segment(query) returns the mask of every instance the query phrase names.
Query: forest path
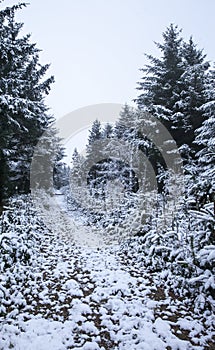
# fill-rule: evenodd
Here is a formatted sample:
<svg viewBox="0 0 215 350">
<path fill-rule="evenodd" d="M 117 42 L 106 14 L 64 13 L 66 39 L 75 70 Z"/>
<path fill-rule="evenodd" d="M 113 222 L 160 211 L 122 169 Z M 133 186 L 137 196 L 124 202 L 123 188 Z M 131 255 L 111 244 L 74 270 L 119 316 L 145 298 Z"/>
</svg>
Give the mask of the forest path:
<svg viewBox="0 0 215 350">
<path fill-rule="evenodd" d="M 183 350 L 195 350 L 211 349 L 205 345 L 211 334 L 205 333 L 204 326 L 200 318 L 192 314 L 183 301 L 165 293 L 163 287 L 158 287 L 156 280 L 157 276 L 147 272 L 145 267 L 129 263 L 129 257 L 122 254 L 119 245 L 93 247 L 77 245 L 74 238 L 74 234 L 89 233 L 90 229 L 73 218 L 66 221 L 63 213 L 65 209 L 62 205 L 59 211 L 49 206 L 47 213 L 43 213 L 47 221 L 49 229 L 44 235 L 40 245 L 38 257 L 23 284 L 16 285 L 16 293 L 9 309 L 11 316 L 11 321 L 2 325 L 1 329 L 0 350 L 14 349 L 19 350 L 65 350 L 69 349 L 94 350 L 172 350 L 176 349 Z M 17 311 L 17 316 L 12 320 Z"/>
</svg>

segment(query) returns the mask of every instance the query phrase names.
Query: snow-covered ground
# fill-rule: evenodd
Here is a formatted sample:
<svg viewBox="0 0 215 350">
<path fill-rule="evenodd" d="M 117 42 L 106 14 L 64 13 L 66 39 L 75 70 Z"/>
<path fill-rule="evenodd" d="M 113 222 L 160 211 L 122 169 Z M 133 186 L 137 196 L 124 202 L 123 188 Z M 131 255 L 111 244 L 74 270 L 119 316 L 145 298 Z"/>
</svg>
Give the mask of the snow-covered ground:
<svg viewBox="0 0 215 350">
<path fill-rule="evenodd" d="M 66 349 L 101 350 L 109 349 L 120 350 L 162 350 L 213 349 L 212 338 L 215 334 L 213 326 L 214 318 L 211 312 L 202 314 L 193 308 L 189 301 L 166 292 L 164 287 L 158 285 L 158 275 L 147 272 L 144 266 L 134 263 L 134 256 L 131 260 L 117 243 L 109 247 L 104 245 L 93 247 L 87 246 L 88 238 L 85 245 L 80 245 L 75 238 L 78 231 L 87 233 L 91 230 L 80 223 L 75 224 L 69 220 L 66 224 L 62 213 L 65 209 L 63 202 L 61 208 L 55 212 L 49 209 L 50 217 L 46 217 L 49 229 L 44 231 L 41 235 L 35 255 L 35 260 L 31 266 L 21 266 L 11 268 L 1 276 L 1 288 L 0 292 L 5 313 L 1 318 L 0 333 L 0 349 L 34 350 L 62 350 Z"/>
</svg>

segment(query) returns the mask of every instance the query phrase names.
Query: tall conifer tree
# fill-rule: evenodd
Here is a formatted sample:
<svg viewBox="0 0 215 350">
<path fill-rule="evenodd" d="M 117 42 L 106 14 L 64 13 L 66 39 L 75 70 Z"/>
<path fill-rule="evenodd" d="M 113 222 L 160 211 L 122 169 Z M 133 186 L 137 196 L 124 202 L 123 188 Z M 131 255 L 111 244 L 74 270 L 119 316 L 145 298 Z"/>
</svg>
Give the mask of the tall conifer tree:
<svg viewBox="0 0 215 350">
<path fill-rule="evenodd" d="M 44 78 L 49 65 L 41 65 L 39 62 L 39 51 L 34 44 L 30 43 L 30 35 L 21 36 L 21 31 L 23 24 L 16 22 L 15 17 L 16 12 L 27 5 L 24 3 L 8 7 L 0 11 L 0 169 L 1 173 L 0 180 L 0 201 L 17 191 L 26 193 L 29 189 L 30 164 L 35 146 L 39 138 L 47 128 L 53 120 L 48 114 L 48 109 L 44 100 L 45 96 L 49 93 L 50 87 L 54 80 L 53 76 L 49 78 Z"/>
<path fill-rule="evenodd" d="M 196 144 L 193 143 L 195 136 L 195 130 L 202 125 L 204 118 L 204 114 L 201 109 L 202 105 L 210 101 L 207 91 L 207 86 L 209 70 L 209 63 L 205 60 L 205 56 L 202 51 L 197 49 L 191 37 L 187 44 L 180 36 L 181 31 L 177 27 L 171 24 L 163 34 L 163 44 L 156 43 L 161 52 L 161 58 L 156 58 L 147 54 L 150 63 L 140 70 L 145 73 L 138 87 L 141 92 L 136 101 L 140 109 L 148 111 L 161 120 L 167 128 L 179 146 L 187 144 L 194 153 L 199 150 Z"/>
</svg>

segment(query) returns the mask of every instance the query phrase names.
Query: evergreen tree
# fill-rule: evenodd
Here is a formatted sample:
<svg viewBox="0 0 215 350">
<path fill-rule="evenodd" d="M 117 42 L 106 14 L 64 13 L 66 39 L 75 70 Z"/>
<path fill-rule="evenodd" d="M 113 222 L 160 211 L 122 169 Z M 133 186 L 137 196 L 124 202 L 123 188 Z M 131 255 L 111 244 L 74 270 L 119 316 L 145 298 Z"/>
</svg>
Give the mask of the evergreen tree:
<svg viewBox="0 0 215 350">
<path fill-rule="evenodd" d="M 101 160 L 102 154 L 102 147 L 101 145 L 103 137 L 102 135 L 101 122 L 96 119 L 93 123 L 90 131 L 89 132 L 88 143 L 86 149 L 87 154 L 86 155 L 86 164 L 89 168 L 90 167 L 96 162 L 99 160 Z"/>
<path fill-rule="evenodd" d="M 102 136 L 104 139 L 107 138 L 111 138 L 113 135 L 113 126 L 109 123 L 107 123 L 104 127 L 102 131 Z"/>
<path fill-rule="evenodd" d="M 178 88 L 178 80 L 182 73 L 182 59 L 180 49 L 182 39 L 179 36 L 181 31 L 178 30 L 178 27 L 171 24 L 163 34 L 164 44 L 156 43 L 156 46 L 161 50 L 162 56 L 160 59 L 154 57 L 150 55 L 146 55 L 150 63 L 144 68 L 140 70 L 145 74 L 139 84 L 138 90 L 142 91 L 136 101 L 140 109 L 146 109 L 153 113 L 161 107 L 165 117 L 169 116 L 169 113 L 177 100 Z"/>
<path fill-rule="evenodd" d="M 120 112 L 119 117 L 119 118 L 116 123 L 114 130 L 114 132 L 115 136 L 119 139 L 124 138 L 122 139 L 130 138 L 129 135 L 131 136 L 132 130 L 136 127 L 135 123 L 136 115 L 135 110 L 126 104 L 125 104 Z"/>
<path fill-rule="evenodd" d="M 197 149 L 197 145 L 193 143 L 195 135 L 195 131 L 205 119 L 200 107 L 208 101 L 207 89 L 209 69 L 209 63 L 205 61 L 205 56 L 202 51 L 197 49 L 191 37 L 188 43 L 181 40 L 180 31 L 176 26 L 171 25 L 163 34 L 164 44 L 156 44 L 163 56 L 160 59 L 147 55 L 150 62 L 143 70 L 144 74 L 138 88 L 142 92 L 136 100 L 139 109 L 148 111 L 160 119 L 169 131 L 179 146 L 183 146 L 182 151 L 186 143 L 195 153 Z"/>
<path fill-rule="evenodd" d="M 191 37 L 188 43 L 184 42 L 182 46 L 183 68 L 184 71 L 179 80 L 180 92 L 178 99 L 174 107 L 175 107 L 176 112 L 174 116 L 173 124 L 176 129 L 177 138 L 182 140 L 178 144 L 187 144 L 193 148 L 195 152 L 199 149 L 193 142 L 195 137 L 195 130 L 202 125 L 205 118 L 201 108 L 209 99 L 206 93 L 208 86 L 209 63 L 205 59 L 206 55 L 203 54 L 202 50 L 198 50 Z"/>
<path fill-rule="evenodd" d="M 204 114 L 207 118 L 199 129 L 197 129 L 196 138 L 195 142 L 203 148 L 197 153 L 197 164 L 194 169 L 196 175 L 194 183 L 191 183 L 191 193 L 193 193 L 200 204 L 202 205 L 208 202 L 214 202 L 214 216 L 215 214 L 215 98 L 214 101 L 203 106 L 202 105 L 202 110 L 204 110 Z"/>
<path fill-rule="evenodd" d="M 20 34 L 23 24 L 15 21 L 15 13 L 27 5 L 25 3 L 6 8 L 0 11 L 0 118 L 0 167 L 1 171 L 0 186 L 0 201 L 14 193 L 17 188 L 18 192 L 29 192 L 30 165 L 35 145 L 40 137 L 53 120 L 47 113 L 48 109 L 45 104 L 44 98 L 49 92 L 51 83 L 54 81 L 53 77 L 43 79 L 49 65 L 39 65 L 39 51 L 34 44 L 30 43 L 30 34 L 23 37 Z"/>
<path fill-rule="evenodd" d="M 89 146 L 93 145 L 96 141 L 100 140 L 102 136 L 101 125 L 100 121 L 98 121 L 97 119 L 93 122 L 88 139 L 88 144 Z"/>
<path fill-rule="evenodd" d="M 73 188 L 77 186 L 80 186 L 83 182 L 83 177 L 82 179 L 84 167 L 84 157 L 80 155 L 76 148 L 75 147 L 72 157 L 72 162 L 71 177 L 71 181 Z"/>
<path fill-rule="evenodd" d="M 56 189 L 60 189 L 64 187 L 69 185 L 70 179 L 70 169 L 64 162 L 60 162 L 58 161 L 54 169 L 54 175 L 53 173 L 54 181 L 54 186 Z"/>
<path fill-rule="evenodd" d="M 120 114 L 119 120 L 116 122 L 115 131 L 115 136 L 119 139 L 123 139 L 123 144 L 127 145 L 127 153 L 129 149 L 128 160 L 129 158 L 129 165 L 135 172 L 138 171 L 140 177 L 139 181 L 146 184 L 146 168 L 144 164 L 145 160 L 145 155 L 150 163 L 152 167 L 157 178 L 159 191 L 163 188 L 163 181 L 158 180 L 158 176 L 160 177 L 162 170 L 166 169 L 166 164 L 164 159 L 160 151 L 157 146 L 153 143 L 148 134 L 144 134 L 144 129 L 148 129 L 146 126 L 147 122 L 152 123 L 147 119 L 148 115 L 146 112 L 132 108 L 126 105 L 125 105 Z M 124 147 L 121 151 L 122 155 L 125 152 Z M 133 168 L 135 163 L 137 169 Z M 156 132 L 156 127 L 154 127 L 154 132 Z M 151 124 L 152 130 L 153 128 Z"/>
</svg>

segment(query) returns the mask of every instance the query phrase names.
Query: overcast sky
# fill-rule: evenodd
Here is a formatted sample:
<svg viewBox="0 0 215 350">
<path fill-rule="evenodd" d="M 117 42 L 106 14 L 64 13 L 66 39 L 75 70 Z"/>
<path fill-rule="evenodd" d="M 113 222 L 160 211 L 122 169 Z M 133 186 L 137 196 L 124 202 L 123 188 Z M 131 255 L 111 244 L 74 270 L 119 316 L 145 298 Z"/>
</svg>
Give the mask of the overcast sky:
<svg viewBox="0 0 215 350">
<path fill-rule="evenodd" d="M 136 83 L 141 77 L 139 70 L 146 62 L 144 53 L 159 54 L 152 41 L 162 41 L 162 32 L 173 22 L 183 29 L 183 35 L 186 39 L 192 34 L 200 48 L 204 48 L 209 60 L 215 61 L 214 35 L 215 29 L 214 15 L 215 11 L 215 0 L 197 0 L 106 0 L 27 0 L 31 5 L 19 12 L 18 19 L 24 21 L 24 31 L 32 33 L 32 41 L 36 42 L 38 47 L 42 49 L 41 58 L 41 63 L 51 63 L 50 74 L 54 75 L 56 81 L 46 102 L 51 108 L 53 114 L 58 118 L 76 109 L 87 105 L 104 102 L 129 103 L 136 97 Z M 9 0 L 5 0 L 4 5 L 15 3 Z"/>
</svg>

